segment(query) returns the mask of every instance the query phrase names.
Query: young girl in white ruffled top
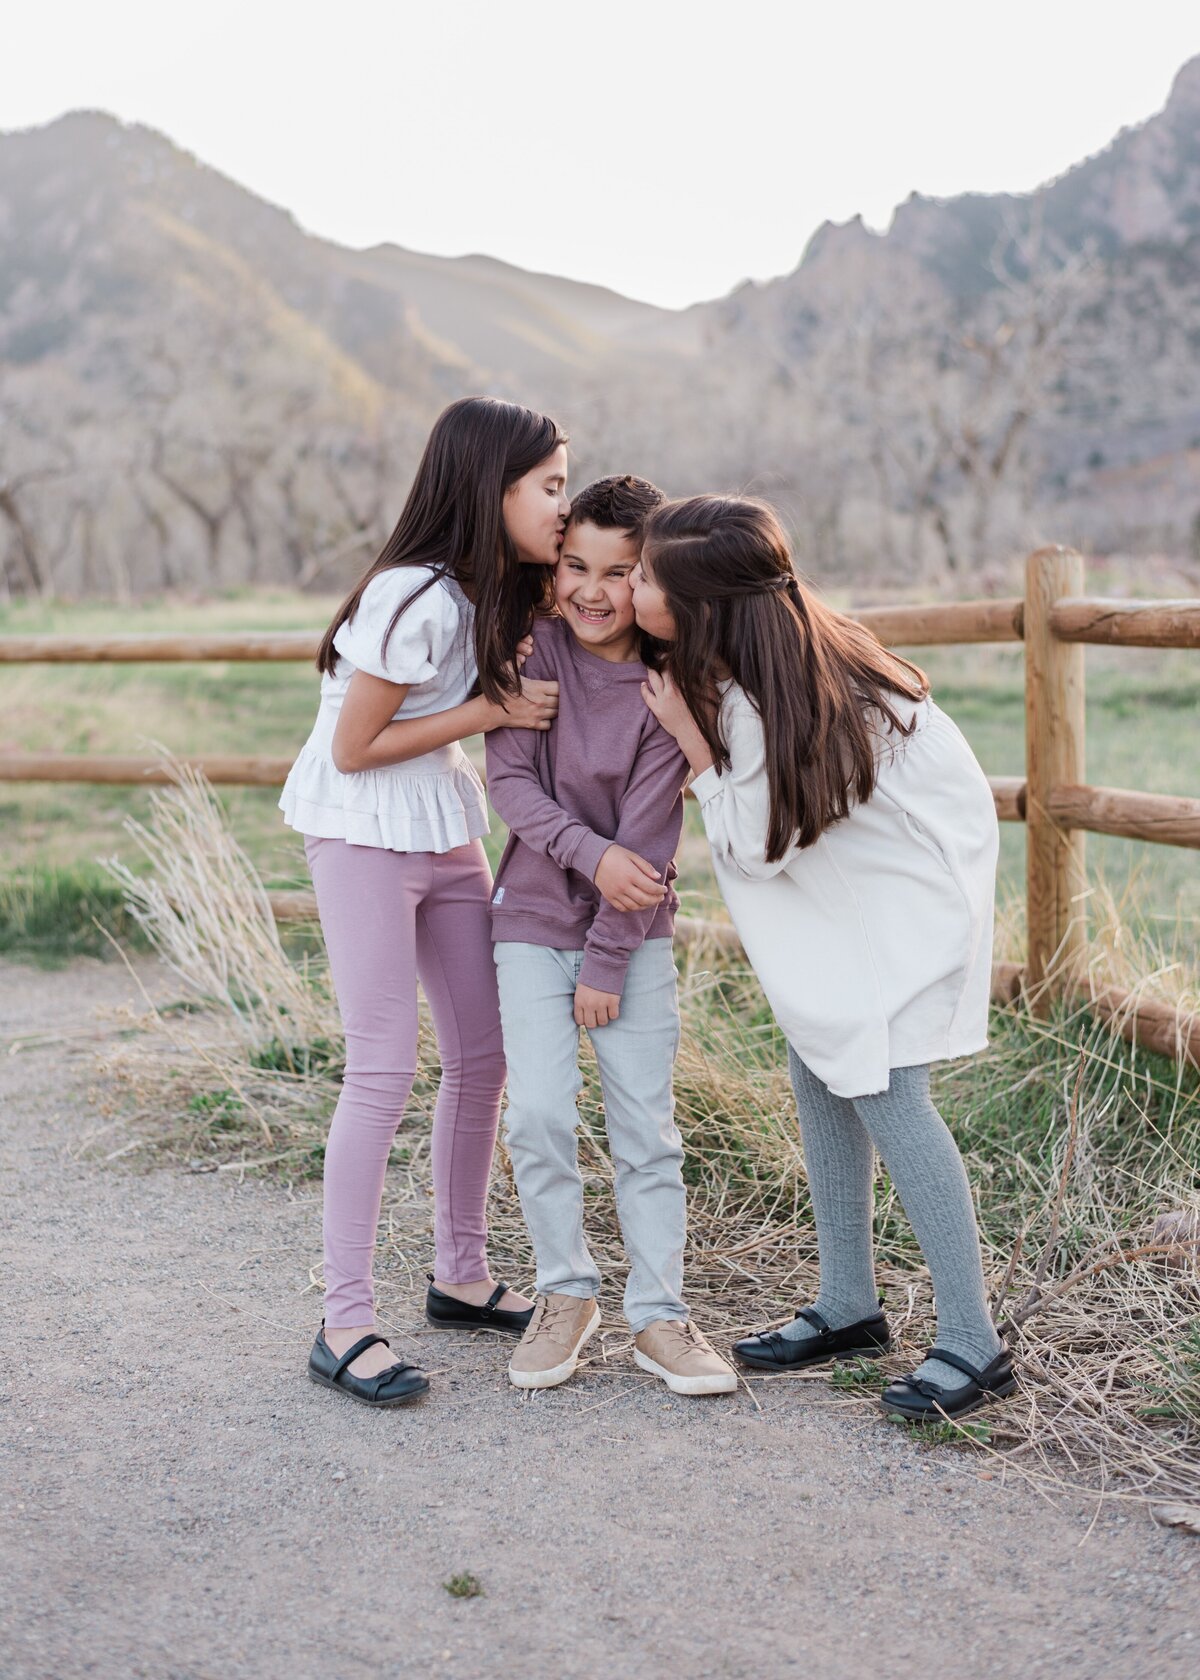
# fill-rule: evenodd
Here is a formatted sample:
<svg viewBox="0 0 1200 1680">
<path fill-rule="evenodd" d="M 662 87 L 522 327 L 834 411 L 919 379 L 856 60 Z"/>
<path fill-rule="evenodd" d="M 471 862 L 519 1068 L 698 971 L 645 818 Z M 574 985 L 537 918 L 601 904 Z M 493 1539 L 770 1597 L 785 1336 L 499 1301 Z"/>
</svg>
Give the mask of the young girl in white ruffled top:
<svg viewBox="0 0 1200 1680">
<path fill-rule="evenodd" d="M 643 698 L 689 759 L 722 894 L 787 1042 L 820 1255 L 820 1293 L 791 1323 L 735 1343 L 735 1356 L 752 1367 L 790 1371 L 851 1354 L 878 1356 L 890 1342 L 874 1286 L 872 1221 L 874 1150 L 881 1155 L 929 1265 L 937 1305 L 938 1341 L 919 1368 L 884 1391 L 885 1410 L 916 1420 L 966 1412 L 1014 1388 L 1012 1362 L 989 1316 L 971 1189 L 955 1142 L 929 1097 L 929 1064 L 979 1050 L 986 1042 L 998 830 L 990 788 L 961 733 L 930 699 L 927 678 L 858 625 L 824 606 L 797 578 L 781 525 L 767 506 L 744 499 L 706 496 L 666 505 L 650 515 L 632 590 L 640 628 L 670 644 L 666 675 L 649 674 Z"/>
<path fill-rule="evenodd" d="M 450 405 L 435 423 L 395 532 L 332 620 L 320 648 L 321 703 L 314 729 L 291 770 L 280 801 L 287 823 L 303 835 L 346 1041 L 346 1070 L 326 1149 L 324 1192 L 325 1318 L 308 1363 L 312 1379 L 374 1406 L 398 1405 L 429 1388 L 424 1373 L 393 1356 L 375 1326 L 372 1263 L 387 1157 L 416 1072 L 418 978 L 432 1009 L 442 1070 L 432 1134 L 436 1265 L 426 1305 L 429 1319 L 447 1328 L 491 1327 L 522 1334 L 533 1303 L 491 1280 L 487 1258 L 485 1205 L 505 1071 L 489 915 L 491 876 L 480 840 L 489 829 L 484 790 L 460 743 L 498 726 L 547 730 L 557 710 L 557 684 L 520 676 L 535 608 L 546 603 L 566 519 L 567 439 L 551 419 L 507 402 L 471 397 Z"/>
</svg>

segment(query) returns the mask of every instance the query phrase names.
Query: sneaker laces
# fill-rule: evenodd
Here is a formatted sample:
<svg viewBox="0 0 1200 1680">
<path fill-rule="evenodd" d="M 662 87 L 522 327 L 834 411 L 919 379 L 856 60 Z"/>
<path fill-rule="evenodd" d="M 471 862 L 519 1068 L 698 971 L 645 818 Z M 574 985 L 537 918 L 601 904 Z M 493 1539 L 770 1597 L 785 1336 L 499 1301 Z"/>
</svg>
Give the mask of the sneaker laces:
<svg viewBox="0 0 1200 1680">
<path fill-rule="evenodd" d="M 567 1297 L 553 1304 L 548 1297 L 542 1296 L 543 1312 L 537 1323 L 535 1337 L 547 1336 L 549 1338 L 555 1335 L 558 1321 L 577 1308 L 579 1301 L 574 1297 Z"/>
<path fill-rule="evenodd" d="M 698 1353 L 702 1355 L 715 1353 L 701 1334 L 690 1321 L 678 1321 L 666 1320 L 659 1323 L 660 1332 L 674 1337 L 683 1344 L 680 1353 L 685 1359 L 689 1354 Z"/>
</svg>

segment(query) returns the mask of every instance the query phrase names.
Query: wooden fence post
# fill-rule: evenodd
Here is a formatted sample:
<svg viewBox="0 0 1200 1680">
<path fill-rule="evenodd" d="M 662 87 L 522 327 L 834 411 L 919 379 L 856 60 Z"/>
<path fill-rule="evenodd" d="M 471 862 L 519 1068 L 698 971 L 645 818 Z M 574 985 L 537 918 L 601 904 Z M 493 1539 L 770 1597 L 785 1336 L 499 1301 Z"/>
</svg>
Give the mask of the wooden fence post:
<svg viewBox="0 0 1200 1680">
<path fill-rule="evenodd" d="M 1056 822 L 1050 812 L 1054 788 L 1085 782 L 1085 646 L 1058 640 L 1051 627 L 1050 613 L 1057 599 L 1083 594 L 1083 562 L 1079 553 L 1058 547 L 1046 547 L 1030 555 L 1026 563 L 1025 632 L 1026 692 L 1027 955 L 1026 978 L 1036 1014 L 1048 1014 L 1053 1001 L 1080 971 L 1086 947 L 1086 886 L 1085 835 Z"/>
</svg>

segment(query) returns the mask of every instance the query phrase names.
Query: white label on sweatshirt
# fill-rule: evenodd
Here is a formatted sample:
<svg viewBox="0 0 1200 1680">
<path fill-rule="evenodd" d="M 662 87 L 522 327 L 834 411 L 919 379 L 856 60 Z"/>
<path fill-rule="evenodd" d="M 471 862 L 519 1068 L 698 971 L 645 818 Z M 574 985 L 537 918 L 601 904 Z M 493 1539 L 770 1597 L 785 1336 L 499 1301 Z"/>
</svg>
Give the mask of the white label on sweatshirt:
<svg viewBox="0 0 1200 1680">
<path fill-rule="evenodd" d="M 506 888 L 500 886 L 495 893 L 492 902 L 495 906 L 502 904 Z"/>
</svg>

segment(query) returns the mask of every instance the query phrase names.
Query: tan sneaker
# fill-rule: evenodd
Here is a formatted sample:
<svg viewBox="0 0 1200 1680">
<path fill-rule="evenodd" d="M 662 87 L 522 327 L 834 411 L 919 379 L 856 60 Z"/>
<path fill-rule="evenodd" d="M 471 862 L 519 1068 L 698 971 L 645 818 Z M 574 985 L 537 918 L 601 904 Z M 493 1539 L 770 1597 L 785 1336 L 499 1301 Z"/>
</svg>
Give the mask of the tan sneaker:
<svg viewBox="0 0 1200 1680">
<path fill-rule="evenodd" d="M 566 1381 L 576 1369 L 581 1350 L 600 1325 L 601 1315 L 595 1300 L 561 1293 L 537 1294 L 532 1320 L 510 1362 L 509 1377 L 514 1386 L 527 1389 L 548 1388 Z"/>
<path fill-rule="evenodd" d="M 727 1393 L 737 1389 L 737 1377 L 733 1369 L 713 1350 L 704 1337 L 690 1322 L 667 1320 L 654 1322 L 634 1337 L 634 1359 L 639 1367 L 662 1379 L 673 1393 L 688 1395 Z"/>
</svg>

